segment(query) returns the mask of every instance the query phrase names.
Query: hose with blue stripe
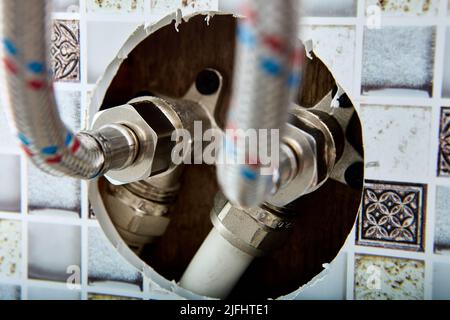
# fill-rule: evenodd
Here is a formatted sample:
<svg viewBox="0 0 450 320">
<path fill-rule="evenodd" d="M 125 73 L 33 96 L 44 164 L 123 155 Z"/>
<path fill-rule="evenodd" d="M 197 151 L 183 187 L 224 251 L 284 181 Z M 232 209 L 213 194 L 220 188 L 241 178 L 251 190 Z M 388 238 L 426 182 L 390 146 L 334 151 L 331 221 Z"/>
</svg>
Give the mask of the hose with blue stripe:
<svg viewBox="0 0 450 320">
<path fill-rule="evenodd" d="M 38 168 L 55 175 L 65 175 L 85 179 L 96 177 L 105 170 L 105 156 L 99 143 L 90 134 L 75 134 L 66 127 L 59 117 L 53 89 L 52 79 L 49 64 L 48 45 L 50 25 L 48 17 L 47 0 L 29 0 L 25 1 L 9 0 L 1 0 L 0 5 L 0 58 L 1 62 L 0 73 L 2 104 L 8 107 L 9 115 L 22 148 Z"/>
<path fill-rule="evenodd" d="M 225 195 L 234 205 L 245 208 L 259 206 L 276 188 L 278 176 L 278 162 L 272 161 L 263 163 L 261 153 L 267 151 L 267 155 L 281 152 L 278 147 L 271 151 L 271 134 L 278 131 L 277 140 L 282 138 L 290 104 L 299 86 L 300 79 L 301 55 L 297 44 L 299 17 L 299 0 L 272 1 L 250 0 L 244 4 L 242 15 L 246 17 L 238 23 L 236 59 L 233 86 L 233 95 L 226 125 L 225 145 L 220 152 L 217 172 L 219 183 Z M 252 148 L 246 140 L 250 135 L 250 130 L 256 130 L 257 148 Z"/>
</svg>

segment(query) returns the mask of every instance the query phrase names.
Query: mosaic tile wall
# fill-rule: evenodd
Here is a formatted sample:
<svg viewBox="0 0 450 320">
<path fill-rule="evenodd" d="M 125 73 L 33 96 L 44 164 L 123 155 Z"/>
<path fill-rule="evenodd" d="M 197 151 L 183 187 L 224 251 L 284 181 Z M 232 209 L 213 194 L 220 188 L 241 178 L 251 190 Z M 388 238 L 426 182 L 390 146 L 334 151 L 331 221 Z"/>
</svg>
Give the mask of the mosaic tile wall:
<svg viewBox="0 0 450 320">
<path fill-rule="evenodd" d="M 448 0 L 323 0 L 305 0 L 301 39 L 313 39 L 313 47 L 353 98 L 360 112 L 364 130 L 366 154 L 366 180 L 360 216 L 342 252 L 331 265 L 326 275 L 299 293 L 296 298 L 309 299 L 450 299 L 450 5 Z M 4 114 L 0 113 L 0 178 L 2 185 L 0 195 L 0 299 L 155 299 L 169 297 L 151 290 L 147 279 L 121 258 L 107 240 L 87 206 L 86 184 L 67 179 L 56 179 L 38 171 L 23 157 L 10 133 Z M 143 0 L 53 0 L 53 65 L 60 111 L 65 122 L 74 129 L 84 126 L 84 116 L 89 96 L 96 81 L 121 45 L 137 25 L 154 20 L 180 7 L 184 13 L 227 6 L 231 2 L 212 0 L 183 1 Z M 104 42 L 105 33 L 116 35 Z"/>
</svg>

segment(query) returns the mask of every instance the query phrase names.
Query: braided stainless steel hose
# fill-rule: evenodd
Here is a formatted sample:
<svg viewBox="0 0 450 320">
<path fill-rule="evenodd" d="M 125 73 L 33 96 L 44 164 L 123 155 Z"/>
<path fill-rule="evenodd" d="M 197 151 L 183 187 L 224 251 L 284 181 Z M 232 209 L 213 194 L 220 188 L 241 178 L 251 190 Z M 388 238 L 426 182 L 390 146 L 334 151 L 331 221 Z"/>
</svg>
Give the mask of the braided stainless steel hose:
<svg viewBox="0 0 450 320">
<path fill-rule="evenodd" d="M 89 134 L 73 134 L 60 119 L 56 105 L 49 65 L 48 48 L 49 33 L 51 29 L 48 18 L 47 1 L 43 0 L 30 0 L 26 1 L 8 0 L 1 0 L 0 5 L 0 31 L 1 43 L 0 58 L 3 65 L 0 70 L 1 91 L 4 105 L 9 107 L 9 115 L 15 127 L 17 136 L 21 143 L 22 147 L 36 166 L 49 173 L 57 175 L 68 175 L 73 177 L 87 179 L 92 178 L 104 172 L 105 155 L 97 140 Z"/>
<path fill-rule="evenodd" d="M 260 162 L 260 151 L 267 146 L 268 155 L 281 150 L 272 150 L 270 145 L 272 130 L 279 130 L 279 137 L 282 137 L 288 113 L 289 106 L 296 89 L 299 87 L 301 58 L 300 49 L 295 45 L 298 34 L 299 4 L 298 0 L 276 1 L 252 0 L 246 3 L 242 13 L 246 18 L 241 20 L 238 26 L 236 60 L 233 83 L 234 87 L 232 101 L 226 127 L 225 147 L 221 150 L 218 167 L 218 179 L 224 193 L 232 203 L 241 207 L 251 207 L 260 205 L 275 189 L 279 175 L 277 163 L 269 163 L 269 175 Z M 258 147 L 257 154 L 241 140 L 246 139 L 245 132 L 256 129 Z M 245 159 L 244 163 L 229 163 L 230 153 L 235 160 Z M 268 129 L 265 132 L 259 129 Z"/>
</svg>

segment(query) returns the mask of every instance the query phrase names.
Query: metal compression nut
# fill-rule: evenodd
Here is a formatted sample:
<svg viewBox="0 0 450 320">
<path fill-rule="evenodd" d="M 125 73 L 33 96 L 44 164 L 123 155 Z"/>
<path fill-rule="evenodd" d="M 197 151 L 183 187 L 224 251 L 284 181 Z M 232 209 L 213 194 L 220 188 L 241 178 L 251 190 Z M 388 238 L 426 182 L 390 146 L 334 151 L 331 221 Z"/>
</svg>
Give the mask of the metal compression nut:
<svg viewBox="0 0 450 320">
<path fill-rule="evenodd" d="M 259 208 L 255 208 L 248 210 L 243 210 L 236 207 L 230 203 L 216 198 L 216 203 L 211 213 L 211 220 L 214 226 L 222 236 L 234 246 L 247 253 L 254 256 L 259 256 L 264 255 L 282 245 L 284 241 L 289 234 L 288 230 L 292 227 L 292 221 L 288 218 L 283 217 L 265 209 Z M 223 196 L 219 195 L 217 197 L 221 198 Z"/>
<path fill-rule="evenodd" d="M 171 140 L 171 135 L 174 130 L 180 128 L 180 120 L 174 112 L 170 112 L 171 108 L 170 104 L 162 99 L 151 97 L 146 97 L 127 104 L 102 111 L 97 114 L 94 120 L 93 127 L 94 130 L 113 124 L 118 124 L 126 127 L 132 130 L 138 142 L 138 152 L 132 164 L 120 169 L 108 171 L 105 176 L 112 184 L 123 184 L 141 180 L 165 171 L 173 167 L 170 154 L 175 142 Z"/>
<path fill-rule="evenodd" d="M 110 215 L 111 220 L 124 240 L 138 255 L 145 245 L 152 242 L 155 238 L 163 235 L 170 222 L 169 218 L 165 216 L 167 214 L 172 203 L 163 203 L 144 198 L 131 192 L 126 186 L 118 186 L 107 183 L 105 193 L 105 205 Z"/>
</svg>

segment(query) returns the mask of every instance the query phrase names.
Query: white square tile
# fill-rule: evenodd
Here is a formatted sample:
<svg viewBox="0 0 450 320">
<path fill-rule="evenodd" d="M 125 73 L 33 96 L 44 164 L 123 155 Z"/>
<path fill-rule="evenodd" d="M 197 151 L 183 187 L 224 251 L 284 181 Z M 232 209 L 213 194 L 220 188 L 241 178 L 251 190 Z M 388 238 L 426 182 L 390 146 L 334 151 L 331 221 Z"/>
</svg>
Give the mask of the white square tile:
<svg viewBox="0 0 450 320">
<path fill-rule="evenodd" d="M 67 289 L 67 290 L 45 288 L 30 286 L 28 289 L 28 299 L 31 300 L 78 300 L 82 297 L 79 291 L 71 290 Z"/>
<path fill-rule="evenodd" d="M 357 6 L 357 0 L 323 0 L 319 1 L 315 0 L 303 0 L 301 3 L 303 15 L 305 16 L 318 17 L 343 17 L 356 16 Z"/>
<path fill-rule="evenodd" d="M 436 16 L 438 13 L 440 0 L 391 0 L 387 1 L 371 0 L 366 0 L 366 9 L 370 6 L 377 6 L 380 10 L 382 17 L 393 17 L 412 16 L 410 17 L 419 16 Z"/>
<path fill-rule="evenodd" d="M 133 32 L 141 23 L 137 22 L 133 23 L 117 22 L 100 22 L 92 21 L 87 23 L 87 55 L 88 73 L 87 75 L 89 83 L 95 83 L 105 71 L 107 66 L 110 64 L 117 55 L 120 49 Z"/>
<path fill-rule="evenodd" d="M 366 167 L 365 172 L 365 178 L 367 179 L 416 182 L 428 178 L 429 168 L 429 153 L 431 122 L 431 109 L 424 107 L 386 106 L 379 106 L 363 105 L 360 112 L 364 141 L 364 155 Z"/>
<path fill-rule="evenodd" d="M 100 228 L 89 228 L 88 237 L 88 248 L 89 252 L 88 263 L 88 270 L 89 282 L 94 282 L 117 281 L 140 284 L 142 281 L 142 277 L 139 271 L 135 268 L 122 257 L 112 245 Z"/>
<path fill-rule="evenodd" d="M 73 273 L 72 268 L 81 266 L 81 230 L 79 226 L 62 225 L 58 224 L 35 222 L 29 222 L 28 229 L 28 274 L 29 278 L 66 282 Z"/>
<path fill-rule="evenodd" d="M 363 55 L 362 66 L 362 91 L 364 95 L 406 96 L 410 97 L 417 96 L 427 97 L 431 95 L 434 63 L 435 31 L 435 27 L 386 26 L 379 29 L 364 29 Z"/>
<path fill-rule="evenodd" d="M 8 220 L 0 220 L 0 276 L 5 277 L 19 278 L 21 275 L 22 255 L 21 251 L 22 231 L 22 225 L 20 221 Z"/>
<path fill-rule="evenodd" d="M 450 255 L 450 187 L 438 186 L 436 188 L 435 228 L 435 245 L 434 249 L 436 253 Z"/>
<path fill-rule="evenodd" d="M 20 300 L 20 298 L 21 290 L 19 286 L 4 284 L 0 284 L 0 300 Z"/>
<path fill-rule="evenodd" d="M 442 263 L 438 263 L 436 261 L 433 265 L 433 291 L 432 300 L 450 300 L 450 264 Z"/>
<path fill-rule="evenodd" d="M 444 61 L 443 72 L 444 70 L 443 89 L 442 95 L 447 98 L 450 98 L 450 27 L 448 27 L 446 31 L 446 40 Z"/>
<path fill-rule="evenodd" d="M 142 12 L 143 8 L 144 0 L 86 0 L 86 6 L 88 12 L 111 13 L 123 13 L 138 12 Z"/>
<path fill-rule="evenodd" d="M 347 92 L 351 93 L 353 87 L 355 56 L 355 28 L 350 26 L 303 26 L 301 29 L 301 34 L 300 36 L 303 41 L 313 40 L 313 49 L 316 54 L 325 64 L 328 67 L 339 84 L 343 86 Z"/>
<path fill-rule="evenodd" d="M 19 147 L 18 139 L 14 138 L 13 129 L 8 120 L 6 112 L 6 106 L 1 105 L 0 101 L 0 138 L 1 136 L 0 143 L 0 152 L 7 153 L 19 153 L 20 148 Z"/>
<path fill-rule="evenodd" d="M 81 117 L 81 93 L 77 91 L 57 90 L 55 92 L 55 96 L 61 118 L 66 125 L 73 131 L 77 131 L 80 129 Z"/>
<path fill-rule="evenodd" d="M 54 209 L 65 210 L 79 213 L 81 206 L 81 182 L 77 179 L 66 177 L 59 177 L 48 174 L 39 169 L 29 162 L 28 169 L 28 211 L 32 214 L 38 211 L 49 209 Z"/>
<path fill-rule="evenodd" d="M 151 5 L 150 11 L 152 16 L 152 20 L 156 20 L 169 14 L 177 11 L 178 8 L 181 8 L 181 1 L 183 0 L 150 0 L 150 7 Z"/>
<path fill-rule="evenodd" d="M 216 11 L 218 7 L 218 0 L 181 0 L 181 8 L 183 15 L 188 15 L 197 12 L 212 11 Z"/>
<path fill-rule="evenodd" d="M 20 212 L 21 194 L 21 177 L 20 160 L 20 156 L 16 155 L 0 154 L 0 179 L 1 183 L 0 190 L 0 211 Z"/>
<path fill-rule="evenodd" d="M 71 12 L 69 13 L 79 12 L 79 0 L 52 0 L 52 8 L 53 12 Z M 81 0 L 81 1 L 85 1 L 83 0 Z"/>
</svg>

